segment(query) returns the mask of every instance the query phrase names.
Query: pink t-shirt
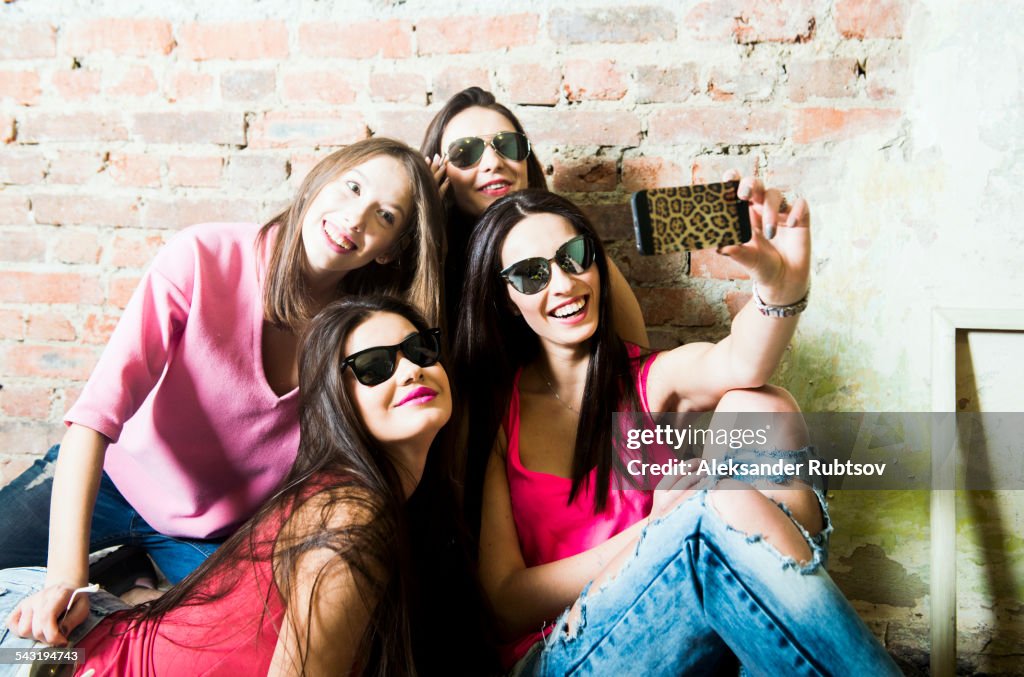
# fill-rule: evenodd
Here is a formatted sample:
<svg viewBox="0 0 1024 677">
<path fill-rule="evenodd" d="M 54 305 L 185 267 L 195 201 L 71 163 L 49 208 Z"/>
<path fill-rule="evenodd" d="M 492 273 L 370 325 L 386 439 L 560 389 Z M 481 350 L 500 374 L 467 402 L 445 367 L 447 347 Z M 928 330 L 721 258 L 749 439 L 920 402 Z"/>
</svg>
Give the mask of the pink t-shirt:
<svg viewBox="0 0 1024 677">
<path fill-rule="evenodd" d="M 257 224 L 202 224 L 181 231 L 161 250 L 132 297 L 78 401 L 65 416 L 65 423 L 77 423 L 99 432 L 111 440 L 103 467 L 125 498 L 151 526 L 166 535 L 209 539 L 227 534 L 255 512 L 290 468 L 298 447 L 298 389 L 278 397 L 267 383 L 262 366 L 262 285 L 258 267 L 270 252 L 256 253 Z"/>
<path fill-rule="evenodd" d="M 507 416 L 503 424 L 508 446 L 506 465 L 512 511 L 525 564 L 532 567 L 573 556 L 597 546 L 646 517 L 651 510 L 653 495 L 650 491 L 610 487 L 605 510 L 599 514 L 594 513 L 594 488 L 596 484 L 596 469 L 591 471 L 588 482 L 570 505 L 568 499 L 572 485 L 572 479 L 529 470 L 522 464 L 519 451 L 520 413 L 519 386 L 520 371 L 515 377 Z M 641 362 L 639 347 L 626 344 L 633 362 L 641 403 L 645 412 L 649 412 L 646 389 L 648 373 L 656 353 Z M 530 633 L 503 649 L 503 658 L 509 667 L 522 657 L 532 645 L 552 629 L 550 625 L 545 631 Z"/>
</svg>

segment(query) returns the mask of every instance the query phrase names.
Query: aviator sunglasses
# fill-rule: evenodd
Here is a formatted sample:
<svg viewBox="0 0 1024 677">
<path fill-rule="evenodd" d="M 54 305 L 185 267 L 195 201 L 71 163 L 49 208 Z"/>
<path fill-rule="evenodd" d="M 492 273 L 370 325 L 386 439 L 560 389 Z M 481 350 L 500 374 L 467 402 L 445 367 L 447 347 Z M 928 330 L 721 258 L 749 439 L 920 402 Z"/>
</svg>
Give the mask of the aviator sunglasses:
<svg viewBox="0 0 1024 677">
<path fill-rule="evenodd" d="M 522 161 L 529 157 L 531 149 L 530 142 L 524 134 L 512 131 L 495 133 L 488 141 L 483 138 L 473 136 L 456 139 L 449 145 L 446 155 L 450 163 L 457 168 L 464 169 L 475 166 L 481 159 L 488 144 L 501 156 L 511 161 Z"/>
<path fill-rule="evenodd" d="M 529 295 L 536 294 L 548 286 L 551 276 L 551 264 L 555 263 L 567 274 L 580 274 L 587 270 L 595 261 L 595 247 L 587 235 L 579 235 L 567 241 L 558 248 L 552 258 L 535 257 L 522 260 L 512 264 L 500 272 L 500 276 L 521 293 Z"/>
<path fill-rule="evenodd" d="M 405 357 L 420 367 L 430 367 L 438 362 L 440 351 L 439 338 L 441 329 L 433 328 L 410 335 L 397 345 L 372 347 L 352 354 L 342 361 L 341 371 L 350 366 L 357 380 L 363 385 L 372 387 L 385 382 L 394 374 L 397 364 L 397 354 L 400 349 Z"/>
</svg>

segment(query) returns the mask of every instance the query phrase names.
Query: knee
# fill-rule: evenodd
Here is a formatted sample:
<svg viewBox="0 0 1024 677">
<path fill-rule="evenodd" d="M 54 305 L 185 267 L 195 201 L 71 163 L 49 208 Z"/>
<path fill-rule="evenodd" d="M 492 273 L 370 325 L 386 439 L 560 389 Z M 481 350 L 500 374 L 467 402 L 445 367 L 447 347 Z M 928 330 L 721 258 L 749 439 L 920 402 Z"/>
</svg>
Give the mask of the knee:
<svg viewBox="0 0 1024 677">
<path fill-rule="evenodd" d="M 753 412 L 776 413 L 800 413 L 799 406 L 791 394 L 783 388 L 771 385 L 766 385 L 759 388 L 730 390 L 723 395 L 716 408 L 717 412 Z"/>
<path fill-rule="evenodd" d="M 813 556 L 810 546 L 789 517 L 772 500 L 743 482 L 727 479 L 718 484 L 719 488 L 710 491 L 708 495 L 708 505 L 732 528 L 747 535 L 759 535 L 783 555 L 803 564 L 809 562 Z"/>
</svg>

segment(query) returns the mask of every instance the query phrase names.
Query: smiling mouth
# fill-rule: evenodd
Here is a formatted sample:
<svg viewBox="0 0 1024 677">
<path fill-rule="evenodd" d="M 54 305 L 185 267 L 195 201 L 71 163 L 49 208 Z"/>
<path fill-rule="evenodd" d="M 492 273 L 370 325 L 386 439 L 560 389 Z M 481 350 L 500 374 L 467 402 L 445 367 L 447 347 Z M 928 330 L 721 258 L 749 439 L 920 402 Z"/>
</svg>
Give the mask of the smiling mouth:
<svg viewBox="0 0 1024 677">
<path fill-rule="evenodd" d="M 583 296 L 571 302 L 558 307 L 549 314 L 558 319 L 565 319 L 577 316 L 584 311 L 587 305 L 587 297 Z"/>
<path fill-rule="evenodd" d="M 427 387 L 421 386 L 405 396 L 396 406 L 402 406 L 408 404 L 422 404 L 432 400 L 438 395 L 437 391 Z"/>
<path fill-rule="evenodd" d="M 322 229 L 330 241 L 346 251 L 353 251 L 358 248 L 355 243 L 347 237 L 339 230 L 336 232 L 332 232 L 334 225 L 330 223 L 325 219 L 322 223 Z"/>
<path fill-rule="evenodd" d="M 500 192 L 508 190 L 512 185 L 511 181 L 499 180 L 486 184 L 477 190 L 481 192 Z"/>
</svg>

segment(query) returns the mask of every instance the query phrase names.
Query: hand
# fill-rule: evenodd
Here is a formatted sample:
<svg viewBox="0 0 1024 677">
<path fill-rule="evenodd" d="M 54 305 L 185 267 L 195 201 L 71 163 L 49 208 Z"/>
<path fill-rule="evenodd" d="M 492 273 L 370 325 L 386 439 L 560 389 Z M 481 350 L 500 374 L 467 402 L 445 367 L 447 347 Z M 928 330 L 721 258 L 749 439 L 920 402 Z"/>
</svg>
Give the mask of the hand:
<svg viewBox="0 0 1024 677">
<path fill-rule="evenodd" d="M 740 198 L 748 200 L 751 226 L 751 239 L 746 243 L 721 247 L 719 253 L 730 257 L 746 270 L 758 284 L 759 297 L 769 305 L 788 305 L 797 302 L 806 295 L 809 284 L 811 247 L 809 206 L 802 197 L 789 206 L 779 190 L 766 188 L 760 180 L 752 177 L 745 177 L 740 182 L 738 193 Z M 738 171 L 731 170 L 722 179 L 726 181 L 740 180 Z"/>
<path fill-rule="evenodd" d="M 702 475 L 695 473 L 701 460 L 694 458 L 681 465 L 691 474 L 668 475 L 664 476 L 655 489 L 650 517 L 652 520 L 661 518 L 668 514 L 684 501 L 693 495 L 696 485 L 707 478 Z"/>
<path fill-rule="evenodd" d="M 443 199 L 449 187 L 449 182 L 446 173 L 447 162 L 440 156 L 436 154 L 432 158 L 424 157 L 434 177 L 435 181 L 438 186 L 439 194 Z"/>
<path fill-rule="evenodd" d="M 67 635 L 87 618 L 89 611 L 89 600 L 86 594 L 76 595 L 72 606 L 65 616 L 65 611 L 76 587 L 58 583 L 49 586 L 23 600 L 15 609 L 7 620 L 7 627 L 21 637 L 30 638 L 55 646 L 63 646 L 68 642 Z"/>
</svg>

